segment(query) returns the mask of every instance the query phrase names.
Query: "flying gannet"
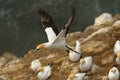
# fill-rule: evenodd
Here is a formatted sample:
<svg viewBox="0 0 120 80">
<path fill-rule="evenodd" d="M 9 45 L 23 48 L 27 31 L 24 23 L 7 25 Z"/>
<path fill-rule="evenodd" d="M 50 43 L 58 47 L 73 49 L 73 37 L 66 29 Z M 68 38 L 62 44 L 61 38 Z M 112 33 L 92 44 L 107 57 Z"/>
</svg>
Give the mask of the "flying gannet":
<svg viewBox="0 0 120 80">
<path fill-rule="evenodd" d="M 68 21 L 62 30 L 59 32 L 58 31 L 55 25 L 51 16 L 45 11 L 41 9 L 39 11 L 40 18 L 42 23 L 43 27 L 44 28 L 48 38 L 48 42 L 42 43 L 37 46 L 35 50 L 35 51 L 46 48 L 46 49 L 51 48 L 64 49 L 68 51 L 69 50 L 71 50 L 77 53 L 78 53 L 78 52 L 74 50 L 67 44 L 65 38 L 66 40 L 66 35 L 68 31 L 70 25 L 73 21 L 75 16 L 75 8 L 73 8 L 72 11 L 72 13 L 68 20 Z"/>
</svg>

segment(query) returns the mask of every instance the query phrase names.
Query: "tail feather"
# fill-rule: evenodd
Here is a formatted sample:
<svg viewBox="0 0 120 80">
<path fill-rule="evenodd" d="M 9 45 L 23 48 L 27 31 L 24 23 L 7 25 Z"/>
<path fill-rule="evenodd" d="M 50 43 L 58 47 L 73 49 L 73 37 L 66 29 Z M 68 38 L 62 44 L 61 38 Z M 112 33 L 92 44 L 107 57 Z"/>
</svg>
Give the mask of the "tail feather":
<svg viewBox="0 0 120 80">
<path fill-rule="evenodd" d="M 65 46 L 67 49 L 72 51 L 78 54 L 82 54 L 78 52 L 66 45 Z"/>
<path fill-rule="evenodd" d="M 48 63 L 49 66 L 52 67 L 54 63 Z"/>
</svg>

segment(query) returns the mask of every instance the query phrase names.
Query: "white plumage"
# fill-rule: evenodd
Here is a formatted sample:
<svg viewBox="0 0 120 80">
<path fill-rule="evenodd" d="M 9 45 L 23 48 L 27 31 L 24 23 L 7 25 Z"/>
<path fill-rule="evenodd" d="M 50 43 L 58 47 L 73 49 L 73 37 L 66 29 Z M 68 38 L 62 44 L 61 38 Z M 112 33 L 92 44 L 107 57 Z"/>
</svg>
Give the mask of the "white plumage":
<svg viewBox="0 0 120 80">
<path fill-rule="evenodd" d="M 114 67 L 110 69 L 108 76 L 109 80 L 119 80 L 119 72 L 118 68 Z"/>
<path fill-rule="evenodd" d="M 116 62 L 119 66 L 120 64 L 120 41 L 118 39 L 115 43 L 114 48 L 114 53 L 117 57 L 116 58 Z"/>
<path fill-rule="evenodd" d="M 117 52 L 116 62 L 119 66 L 120 64 L 120 51 L 118 54 Z"/>
<path fill-rule="evenodd" d="M 42 66 L 41 62 L 37 59 L 36 59 L 32 61 L 31 64 L 30 68 L 34 71 L 35 71 L 39 68 L 38 67 Z"/>
<path fill-rule="evenodd" d="M 80 59 L 80 62 L 79 67 L 81 71 L 87 71 L 91 68 L 92 64 L 92 56 L 90 56 Z"/>
<path fill-rule="evenodd" d="M 38 45 L 36 48 L 36 49 L 40 50 L 38 49 L 51 48 L 64 49 L 68 49 L 66 48 L 67 42 L 66 44 L 65 35 L 67 34 L 65 34 L 67 30 L 67 27 L 65 27 L 65 28 L 61 30 L 59 34 L 57 36 L 55 35 L 50 34 L 50 32 L 54 33 L 53 32 L 51 28 L 46 29 L 50 31 L 47 32 L 47 35 L 49 42 L 43 43 Z M 48 34 L 49 34 L 49 35 L 48 36 Z M 55 37 L 56 37 L 56 38 L 55 39 Z"/>
<path fill-rule="evenodd" d="M 116 57 L 116 62 L 119 66 L 120 64 L 120 57 Z"/>
<path fill-rule="evenodd" d="M 120 53 L 120 41 L 118 39 L 115 43 L 114 48 L 114 52 L 116 55 L 119 51 Z"/>
<path fill-rule="evenodd" d="M 76 74 L 70 74 L 67 80 L 84 80 L 86 73 L 78 73 Z"/>
<path fill-rule="evenodd" d="M 81 55 L 81 50 L 80 43 L 81 42 L 77 41 L 76 42 L 75 52 L 76 51 L 80 53 L 73 52 L 71 49 L 69 55 L 69 60 L 73 62 L 75 62 L 79 60 Z"/>
<path fill-rule="evenodd" d="M 42 67 L 39 67 L 37 71 L 38 71 L 38 72 L 37 76 L 39 80 L 47 80 L 52 74 L 52 69 L 50 65 Z"/>
<path fill-rule="evenodd" d="M 71 50 L 69 49 L 73 50 L 68 46 L 68 43 L 67 45 L 65 38 L 66 40 L 66 35 L 68 31 L 70 25 L 73 21 L 75 16 L 75 10 L 73 7 L 72 12 L 72 13 L 68 20 L 68 21 L 62 30 L 59 32 L 58 31 L 55 25 L 54 24 L 52 17 L 45 11 L 40 9 L 39 11 L 40 17 L 42 23 L 48 38 L 48 42 L 42 43 L 37 46 L 35 50 L 36 51 L 42 49 L 55 48 L 60 49 Z M 77 51 L 72 50 L 75 52 Z"/>
<path fill-rule="evenodd" d="M 52 28 L 53 27 L 46 27 L 45 31 L 47 35 L 48 39 L 49 42 L 53 42 L 56 38 L 57 37 L 55 33 Z"/>
</svg>

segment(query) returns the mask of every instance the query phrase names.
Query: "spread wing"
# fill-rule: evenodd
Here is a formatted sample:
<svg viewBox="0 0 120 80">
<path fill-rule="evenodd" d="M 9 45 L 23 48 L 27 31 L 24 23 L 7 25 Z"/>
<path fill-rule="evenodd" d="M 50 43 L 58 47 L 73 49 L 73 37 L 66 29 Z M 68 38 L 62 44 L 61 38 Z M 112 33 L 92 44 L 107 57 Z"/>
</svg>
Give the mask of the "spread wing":
<svg viewBox="0 0 120 80">
<path fill-rule="evenodd" d="M 48 41 L 50 42 L 54 41 L 56 39 L 56 35 L 58 35 L 58 33 L 59 33 L 57 28 L 54 23 L 52 17 L 45 11 L 41 9 L 39 11 L 40 19 L 44 29 L 45 29 L 46 35 L 47 33 Z"/>
<path fill-rule="evenodd" d="M 68 33 L 69 27 L 73 21 L 75 16 L 75 8 L 73 6 L 72 10 L 71 15 L 68 20 L 68 21 L 63 29 L 65 32 L 65 38 L 67 34 Z"/>
<path fill-rule="evenodd" d="M 68 31 L 70 25 L 73 21 L 75 16 L 75 8 L 72 8 L 72 14 L 69 18 L 68 21 L 65 26 L 60 32 L 54 42 L 54 43 L 62 41 L 64 44 L 65 42 L 65 38 Z"/>
</svg>

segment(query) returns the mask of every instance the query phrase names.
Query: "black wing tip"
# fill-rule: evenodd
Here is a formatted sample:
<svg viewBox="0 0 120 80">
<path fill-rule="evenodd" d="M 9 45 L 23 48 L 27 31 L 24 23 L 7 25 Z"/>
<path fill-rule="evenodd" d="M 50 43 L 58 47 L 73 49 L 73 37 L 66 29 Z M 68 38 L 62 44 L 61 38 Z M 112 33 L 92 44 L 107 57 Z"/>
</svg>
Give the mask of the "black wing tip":
<svg viewBox="0 0 120 80">
<path fill-rule="evenodd" d="M 39 15 L 40 14 L 44 11 L 40 8 L 39 10 L 38 10 Z"/>
<path fill-rule="evenodd" d="M 75 16 L 76 8 L 72 6 L 72 14 L 74 14 Z"/>
<path fill-rule="evenodd" d="M 73 21 L 72 19 L 73 22 L 76 12 L 76 8 L 74 7 L 73 7 L 72 6 L 71 15 L 73 17 Z"/>
<path fill-rule="evenodd" d="M 38 9 L 38 13 L 41 13 L 43 11 L 40 7 L 40 9 Z"/>
<path fill-rule="evenodd" d="M 75 15 L 76 11 L 75 7 L 72 7 L 71 11 L 71 15 L 68 21 L 67 26 L 68 26 L 73 22 Z"/>
<path fill-rule="evenodd" d="M 48 15 L 46 11 L 40 8 L 38 11 L 38 12 L 41 16 L 46 15 Z"/>
<path fill-rule="evenodd" d="M 40 18 L 41 21 L 45 28 L 54 24 L 51 16 L 44 10 L 40 8 L 38 11 Z"/>
<path fill-rule="evenodd" d="M 68 28 L 71 23 L 73 22 L 75 15 L 76 10 L 75 7 L 72 7 L 71 10 L 71 15 L 68 20 L 68 21 L 65 25 L 63 29 Z"/>
<path fill-rule="evenodd" d="M 38 11 L 40 18 L 42 24 L 44 29 L 47 27 L 52 27 L 54 31 L 56 34 L 57 35 L 59 33 L 56 26 L 55 25 L 53 20 L 51 16 L 51 15 L 48 14 L 47 11 L 44 10 L 40 8 Z"/>
</svg>

